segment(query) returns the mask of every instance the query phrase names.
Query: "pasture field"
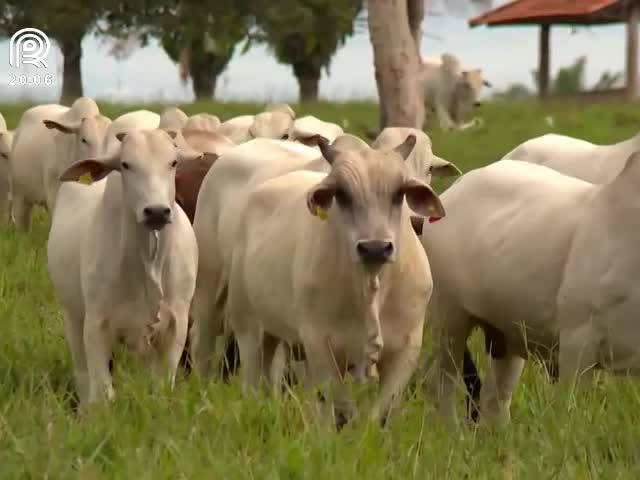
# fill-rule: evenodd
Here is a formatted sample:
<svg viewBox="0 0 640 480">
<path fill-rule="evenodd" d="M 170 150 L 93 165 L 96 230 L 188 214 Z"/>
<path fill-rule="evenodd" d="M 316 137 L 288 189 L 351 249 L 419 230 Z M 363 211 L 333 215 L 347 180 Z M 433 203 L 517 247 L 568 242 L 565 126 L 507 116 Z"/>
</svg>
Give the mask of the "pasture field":
<svg viewBox="0 0 640 480">
<path fill-rule="evenodd" d="M 32 235 L 19 235 L 10 227 L 0 227 L 0 479 L 182 479 L 411 479 L 613 479 L 640 478 L 640 382 L 601 375 L 596 386 L 583 396 L 566 395 L 561 387 L 549 384 L 539 366 L 529 363 L 513 398 L 511 426 L 505 428 L 465 427 L 450 434 L 436 421 L 421 388 L 419 374 L 384 429 L 358 418 L 338 434 L 324 431 L 313 418 L 311 397 L 298 388 L 281 398 L 260 397 L 242 400 L 238 379 L 227 385 L 192 378 L 178 380 L 174 393 L 152 385 L 143 372 L 127 361 L 117 362 L 114 378 L 117 400 L 77 413 L 73 407 L 71 359 L 63 336 L 62 319 L 46 272 L 47 213 L 38 209 Z M 464 132 L 432 132 L 435 152 L 466 170 L 494 161 L 523 140 L 552 130 L 604 143 L 620 141 L 640 131 L 640 104 L 542 106 L 535 103 L 487 102 L 479 111 L 486 125 Z M 376 107 L 370 103 L 320 104 L 293 106 L 299 115 L 309 113 L 344 125 L 346 130 L 359 134 L 378 125 Z M 257 111 L 262 105 L 230 104 L 195 104 L 181 107 L 189 114 L 207 110 L 225 119 L 238 114 Z M 25 105 L 0 105 L 10 128 L 14 128 Z M 103 112 L 112 117 L 136 106 L 100 105 Z M 483 358 L 476 339 L 473 344 L 481 366 Z M 553 116 L 553 129 L 544 119 Z M 159 104 L 144 107 L 159 111 Z M 358 392 L 364 399 L 370 392 Z"/>
</svg>

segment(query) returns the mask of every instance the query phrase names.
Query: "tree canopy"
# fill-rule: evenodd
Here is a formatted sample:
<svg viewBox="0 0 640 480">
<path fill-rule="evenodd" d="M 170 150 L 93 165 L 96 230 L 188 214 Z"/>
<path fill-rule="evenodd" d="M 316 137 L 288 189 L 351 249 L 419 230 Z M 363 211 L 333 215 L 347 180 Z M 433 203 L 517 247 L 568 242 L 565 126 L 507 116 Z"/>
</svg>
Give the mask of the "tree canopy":
<svg viewBox="0 0 640 480">
<path fill-rule="evenodd" d="M 353 32 L 355 18 L 362 8 L 362 0 L 281 0 L 277 2 L 266 0 L 255 0 L 255 13 L 259 39 L 267 43 L 279 62 L 290 65 L 299 81 L 305 78 L 315 82 L 317 95 L 317 82 L 323 68 L 328 70 L 333 56 L 337 50 Z M 303 85 L 301 85 L 301 97 L 305 96 Z"/>
</svg>

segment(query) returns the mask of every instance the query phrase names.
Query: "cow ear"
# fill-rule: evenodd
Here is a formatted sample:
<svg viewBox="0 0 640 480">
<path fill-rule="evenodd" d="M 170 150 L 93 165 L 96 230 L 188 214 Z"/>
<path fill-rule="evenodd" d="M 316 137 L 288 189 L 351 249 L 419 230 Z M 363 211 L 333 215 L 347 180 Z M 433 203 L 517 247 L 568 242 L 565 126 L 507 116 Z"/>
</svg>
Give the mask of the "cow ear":
<svg viewBox="0 0 640 480">
<path fill-rule="evenodd" d="M 307 206 L 312 215 L 317 216 L 321 219 L 326 219 L 327 215 L 327 212 L 331 206 L 336 190 L 335 182 L 328 177 L 327 176 L 324 180 L 313 187 L 307 192 Z"/>
<path fill-rule="evenodd" d="M 445 210 L 437 194 L 426 184 L 415 178 L 411 178 L 404 184 L 404 191 L 408 206 L 416 213 L 423 216 L 430 216 L 445 217 Z"/>
<path fill-rule="evenodd" d="M 112 158 L 93 159 L 89 159 L 76 162 L 71 165 L 60 175 L 59 179 L 61 182 L 74 181 L 81 183 L 90 184 L 103 178 L 113 171 L 120 171 L 120 162 L 119 157 L 110 157 Z"/>
<path fill-rule="evenodd" d="M 62 123 L 52 120 L 46 119 L 42 121 L 46 127 L 50 129 L 55 129 L 62 132 L 67 134 L 76 133 L 80 128 L 80 122 L 72 122 Z"/>
<path fill-rule="evenodd" d="M 404 142 L 394 148 L 394 151 L 397 153 L 405 160 L 409 157 L 415 146 L 417 140 L 415 134 L 409 134 L 404 141 Z"/>
<path fill-rule="evenodd" d="M 457 176 L 462 174 L 461 170 L 455 165 L 450 163 L 442 166 L 431 167 L 430 173 L 435 177 L 448 177 Z"/>
</svg>

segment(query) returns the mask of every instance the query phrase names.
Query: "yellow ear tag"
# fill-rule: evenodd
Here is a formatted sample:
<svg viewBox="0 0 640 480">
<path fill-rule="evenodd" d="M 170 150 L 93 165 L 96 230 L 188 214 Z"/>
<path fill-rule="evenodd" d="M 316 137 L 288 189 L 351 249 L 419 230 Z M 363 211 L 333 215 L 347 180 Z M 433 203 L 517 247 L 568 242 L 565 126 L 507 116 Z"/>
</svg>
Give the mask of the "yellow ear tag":
<svg viewBox="0 0 640 480">
<path fill-rule="evenodd" d="M 83 184 L 90 185 L 92 182 L 92 176 L 90 172 L 87 172 L 79 176 L 78 181 L 78 182 Z"/>
<path fill-rule="evenodd" d="M 315 211 L 315 216 L 316 216 L 322 220 L 326 220 L 328 216 L 326 210 L 319 206 L 316 206 Z"/>
</svg>

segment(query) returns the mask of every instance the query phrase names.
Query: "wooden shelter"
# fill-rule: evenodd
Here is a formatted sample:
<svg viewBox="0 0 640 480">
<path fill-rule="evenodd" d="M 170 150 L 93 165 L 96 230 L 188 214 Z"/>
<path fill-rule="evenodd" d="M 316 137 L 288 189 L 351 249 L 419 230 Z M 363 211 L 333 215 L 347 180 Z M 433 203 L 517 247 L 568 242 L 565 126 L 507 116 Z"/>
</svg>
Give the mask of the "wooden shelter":
<svg viewBox="0 0 640 480">
<path fill-rule="evenodd" d="M 626 22 L 626 96 L 631 99 L 638 98 L 640 87 L 638 81 L 638 23 L 640 19 L 640 0 L 514 0 L 469 20 L 470 27 L 486 24 L 488 27 L 514 25 L 540 25 L 539 50 L 539 95 L 544 98 L 548 96 L 550 79 L 550 30 L 552 25 L 596 25 Z"/>
</svg>

